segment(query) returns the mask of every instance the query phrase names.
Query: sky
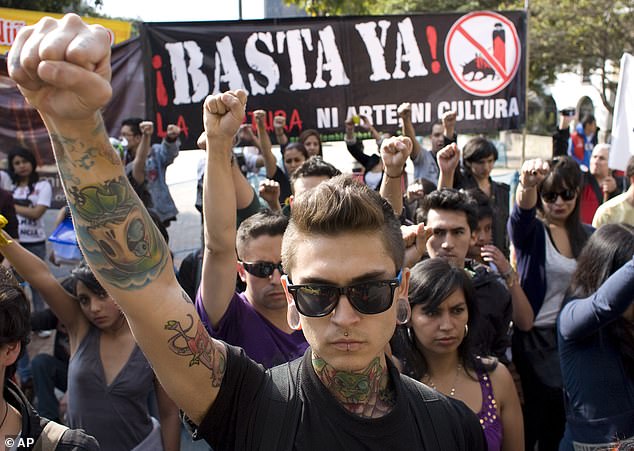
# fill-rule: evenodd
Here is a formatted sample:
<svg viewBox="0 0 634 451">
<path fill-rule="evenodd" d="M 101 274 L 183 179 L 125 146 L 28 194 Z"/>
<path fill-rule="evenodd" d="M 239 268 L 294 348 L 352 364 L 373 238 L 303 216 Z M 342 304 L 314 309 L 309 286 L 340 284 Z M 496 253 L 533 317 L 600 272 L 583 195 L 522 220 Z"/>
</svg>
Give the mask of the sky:
<svg viewBox="0 0 634 451">
<path fill-rule="evenodd" d="M 239 0 L 103 0 L 103 6 L 97 9 L 100 13 L 109 15 L 114 18 L 125 18 L 149 22 L 176 21 L 201 21 L 224 20 L 237 20 L 239 16 Z M 247 19 L 258 19 L 263 17 L 263 0 L 242 0 L 242 18 Z M 94 1 L 88 0 L 88 3 L 94 5 Z"/>
</svg>

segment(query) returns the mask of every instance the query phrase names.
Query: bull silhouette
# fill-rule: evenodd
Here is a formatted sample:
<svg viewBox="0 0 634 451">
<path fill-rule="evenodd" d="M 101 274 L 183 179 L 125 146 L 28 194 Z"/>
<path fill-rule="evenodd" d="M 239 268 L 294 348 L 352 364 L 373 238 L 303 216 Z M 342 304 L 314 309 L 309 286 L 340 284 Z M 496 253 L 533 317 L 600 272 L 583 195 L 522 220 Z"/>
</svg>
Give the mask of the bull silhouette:
<svg viewBox="0 0 634 451">
<path fill-rule="evenodd" d="M 482 56 L 476 53 L 476 56 L 470 61 L 463 65 L 463 79 L 467 81 L 479 81 L 489 76 L 493 79 L 497 73 Z M 467 74 L 473 74 L 471 80 L 467 80 Z M 480 74 L 479 78 L 475 78 L 479 75 Z"/>
</svg>

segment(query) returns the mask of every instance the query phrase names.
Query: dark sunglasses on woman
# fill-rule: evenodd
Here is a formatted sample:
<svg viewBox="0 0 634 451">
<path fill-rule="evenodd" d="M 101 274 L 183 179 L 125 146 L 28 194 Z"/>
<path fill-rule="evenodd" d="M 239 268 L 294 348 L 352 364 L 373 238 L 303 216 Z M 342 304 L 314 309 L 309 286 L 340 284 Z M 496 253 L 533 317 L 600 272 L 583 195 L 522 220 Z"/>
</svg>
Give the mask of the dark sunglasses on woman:
<svg viewBox="0 0 634 451">
<path fill-rule="evenodd" d="M 569 201 L 574 199 L 576 195 L 576 191 L 571 189 L 567 189 L 560 192 L 545 192 L 540 194 L 544 202 L 549 203 L 553 203 L 556 201 L 557 197 L 561 197 L 563 201 Z"/>
</svg>

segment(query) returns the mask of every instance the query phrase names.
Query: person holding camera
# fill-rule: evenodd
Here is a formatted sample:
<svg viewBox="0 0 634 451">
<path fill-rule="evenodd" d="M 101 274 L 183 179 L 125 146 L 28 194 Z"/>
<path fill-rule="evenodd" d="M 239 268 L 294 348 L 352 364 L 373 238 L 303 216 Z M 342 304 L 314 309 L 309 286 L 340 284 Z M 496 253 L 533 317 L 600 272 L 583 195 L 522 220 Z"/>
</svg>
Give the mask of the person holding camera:
<svg viewBox="0 0 634 451">
<path fill-rule="evenodd" d="M 575 114 L 575 108 L 566 108 L 560 111 L 559 119 L 557 128 L 555 132 L 552 136 L 553 145 L 552 154 L 552 158 L 567 155 L 570 137 L 570 125 L 574 118 Z"/>
</svg>

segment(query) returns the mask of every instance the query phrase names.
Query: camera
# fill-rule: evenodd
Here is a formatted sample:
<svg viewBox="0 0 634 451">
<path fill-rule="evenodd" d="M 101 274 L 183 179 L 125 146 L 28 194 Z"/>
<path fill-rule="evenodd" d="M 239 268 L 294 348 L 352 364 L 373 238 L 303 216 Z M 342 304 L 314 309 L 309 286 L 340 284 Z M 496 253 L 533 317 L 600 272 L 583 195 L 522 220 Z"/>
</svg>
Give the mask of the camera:
<svg viewBox="0 0 634 451">
<path fill-rule="evenodd" d="M 564 116 L 574 116 L 576 112 L 576 109 L 574 108 L 565 108 L 560 111 L 560 114 Z"/>
</svg>

